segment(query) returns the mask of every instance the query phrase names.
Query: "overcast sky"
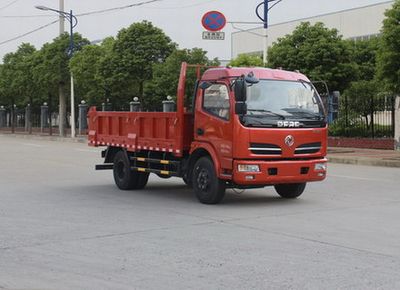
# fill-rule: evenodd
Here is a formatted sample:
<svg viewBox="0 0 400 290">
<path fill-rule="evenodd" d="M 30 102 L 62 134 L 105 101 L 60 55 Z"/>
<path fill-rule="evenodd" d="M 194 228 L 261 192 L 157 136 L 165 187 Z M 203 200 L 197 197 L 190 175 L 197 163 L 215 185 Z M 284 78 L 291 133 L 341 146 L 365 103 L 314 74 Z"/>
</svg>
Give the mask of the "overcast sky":
<svg viewBox="0 0 400 290">
<path fill-rule="evenodd" d="M 224 30 L 226 34 L 226 41 L 203 41 L 201 36 L 203 29 L 200 22 L 203 14 L 210 10 L 217 10 L 222 12 L 226 15 L 227 21 L 258 21 L 254 11 L 256 6 L 263 0 L 164 0 L 147 5 L 98 15 L 79 17 L 79 23 L 75 30 L 92 41 L 111 36 L 115 36 L 120 29 L 138 21 L 149 20 L 155 25 L 163 29 L 168 36 L 182 48 L 201 47 L 209 52 L 209 57 L 217 57 L 221 59 L 230 59 L 231 49 L 231 33 L 237 31 L 228 24 Z M 0 43 L 35 29 L 57 19 L 57 16 L 50 12 L 41 11 L 34 8 L 35 5 L 42 5 L 58 9 L 59 0 L 0 0 Z M 323 14 L 351 8 L 360 7 L 376 3 L 389 2 L 385 0 L 283 0 L 270 12 L 270 22 L 275 23 Z M 48 27 L 20 39 L 0 45 L 0 59 L 5 54 L 16 50 L 22 42 L 30 42 L 38 48 L 44 43 L 50 41 L 57 36 L 59 29 L 58 23 Z M 140 2 L 143 0 L 65 0 L 65 10 L 72 10 L 77 14 Z M 32 18 L 10 18 L 5 16 L 40 16 Z M 237 25 L 243 29 L 257 27 L 253 25 Z"/>
</svg>

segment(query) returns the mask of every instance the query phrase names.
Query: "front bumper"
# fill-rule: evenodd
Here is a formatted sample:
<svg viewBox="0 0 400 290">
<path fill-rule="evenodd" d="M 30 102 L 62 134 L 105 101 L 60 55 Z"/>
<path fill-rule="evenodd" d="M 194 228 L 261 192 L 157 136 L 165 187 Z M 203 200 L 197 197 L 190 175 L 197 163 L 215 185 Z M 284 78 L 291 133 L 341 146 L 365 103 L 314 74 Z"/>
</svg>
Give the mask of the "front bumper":
<svg viewBox="0 0 400 290">
<path fill-rule="evenodd" d="M 316 181 L 323 181 L 326 177 L 326 170 L 315 170 L 315 164 L 320 163 L 327 163 L 326 157 L 321 159 L 305 160 L 275 161 L 270 161 L 254 160 L 250 161 L 246 160 L 234 160 L 233 182 L 238 185 L 267 185 L 289 183 L 302 183 Z M 238 172 L 238 164 L 245 165 L 258 165 L 261 170 L 258 172 Z"/>
</svg>

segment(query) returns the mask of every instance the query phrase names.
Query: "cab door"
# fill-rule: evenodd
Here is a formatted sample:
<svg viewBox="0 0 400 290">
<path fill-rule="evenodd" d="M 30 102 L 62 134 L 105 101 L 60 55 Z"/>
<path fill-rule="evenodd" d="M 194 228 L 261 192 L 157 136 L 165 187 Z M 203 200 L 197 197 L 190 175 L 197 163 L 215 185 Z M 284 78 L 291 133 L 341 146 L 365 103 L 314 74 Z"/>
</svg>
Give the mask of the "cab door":
<svg viewBox="0 0 400 290">
<path fill-rule="evenodd" d="M 196 110 L 194 128 L 194 136 L 196 141 L 208 143 L 213 147 L 221 163 L 222 172 L 228 174 L 232 169 L 233 164 L 232 160 L 233 144 L 232 140 L 233 136 L 233 105 L 232 96 L 233 96 L 228 83 L 219 82 L 215 82 L 205 89 L 199 89 L 198 95 L 196 101 Z"/>
</svg>

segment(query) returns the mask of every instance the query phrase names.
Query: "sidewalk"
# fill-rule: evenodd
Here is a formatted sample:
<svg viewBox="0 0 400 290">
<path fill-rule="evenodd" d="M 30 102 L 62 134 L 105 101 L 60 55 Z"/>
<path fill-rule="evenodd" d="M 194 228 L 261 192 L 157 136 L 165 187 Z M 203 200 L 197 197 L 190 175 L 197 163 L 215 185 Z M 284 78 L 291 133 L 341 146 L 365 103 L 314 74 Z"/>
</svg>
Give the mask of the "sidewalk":
<svg viewBox="0 0 400 290">
<path fill-rule="evenodd" d="M 394 167 L 400 168 L 400 151 L 388 150 L 364 149 L 352 148 L 330 147 L 328 150 L 328 157 L 329 162 L 334 163 L 361 165 L 373 166 Z M 34 140 L 42 140 L 64 142 L 87 143 L 87 136 L 79 136 L 73 139 L 69 137 L 50 136 L 46 135 L 29 135 L 20 133 L 14 134 L 0 132 L 0 136 L 12 136 L 16 138 L 20 138 Z"/>
<path fill-rule="evenodd" d="M 22 133 L 16 132 L 18 133 L 13 134 L 9 132 L 4 132 L 0 131 L 0 136 L 6 136 L 24 139 L 35 140 L 55 141 L 60 142 L 64 142 L 83 143 L 87 143 L 87 136 L 78 136 L 75 138 L 71 138 L 71 137 L 67 135 L 67 137 L 60 137 L 59 135 L 55 134 L 51 136 L 47 134 L 33 134 L 31 135 L 26 133 Z"/>
<path fill-rule="evenodd" d="M 328 150 L 328 158 L 329 162 L 336 163 L 348 164 L 365 165 L 374 166 L 395 167 L 400 168 L 400 151 L 388 150 L 366 149 L 351 148 L 329 147 Z"/>
</svg>

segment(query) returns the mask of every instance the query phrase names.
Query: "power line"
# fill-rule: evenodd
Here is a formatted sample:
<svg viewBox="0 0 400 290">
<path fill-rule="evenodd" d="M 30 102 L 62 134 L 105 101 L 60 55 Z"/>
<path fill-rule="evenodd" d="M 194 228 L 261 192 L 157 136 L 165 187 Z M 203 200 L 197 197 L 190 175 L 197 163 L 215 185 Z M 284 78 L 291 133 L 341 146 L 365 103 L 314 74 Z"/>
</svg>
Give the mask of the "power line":
<svg viewBox="0 0 400 290">
<path fill-rule="evenodd" d="M 6 9 L 7 8 L 15 3 L 19 1 L 20 0 L 15 0 L 11 2 L 2 7 L 0 7 L 0 10 Z"/>
<path fill-rule="evenodd" d="M 77 16 L 83 16 L 99 14 L 116 11 L 126 9 L 128 8 L 140 6 L 156 2 L 160 2 L 165 0 L 147 0 L 149 1 L 145 1 L 137 3 L 127 5 L 118 7 L 111 8 L 100 10 L 89 12 L 78 14 L 75 15 Z"/>
<path fill-rule="evenodd" d="M 54 14 L 47 14 L 45 15 L 0 15 L 0 18 L 48 18 L 53 17 L 54 19 Z"/>
<path fill-rule="evenodd" d="M 43 29 L 54 24 L 58 22 L 60 20 L 56 20 L 41 26 L 35 29 L 25 33 L 12 38 L 4 41 L 0 42 L 0 45 L 3 45 L 10 42 L 21 38 L 26 36 Z"/>
<path fill-rule="evenodd" d="M 165 1 L 163 0 L 147 0 L 149 1 L 144 1 L 123 6 L 110 8 L 94 11 L 85 12 L 85 13 L 76 14 L 76 16 L 85 16 L 99 14 L 121 10 L 133 7 L 142 6 L 151 3 Z M 28 18 L 45 17 L 49 17 L 53 15 L 45 15 L 0 15 L 0 18 Z M 215 0 L 210 0 L 210 2 L 213 1 L 217 1 Z M 14 0 L 15 2 L 20 0 Z"/>
<path fill-rule="evenodd" d="M 149 1 L 145 1 L 137 3 L 127 5 L 119 7 L 110 8 L 101 10 L 78 14 L 75 16 L 84 16 L 103 13 L 119 10 L 126 9 L 132 7 L 139 6 L 156 2 L 165 1 L 163 0 L 147 0 Z M 0 42 L 0 46 L 26 36 L 43 29 L 54 24 L 58 22 L 60 20 L 56 20 L 41 26 L 35 29 L 7 40 Z M 14 3 L 20 0 L 14 0 L 14 2 L 13 3 L 9 3 L 8 6 Z"/>
<path fill-rule="evenodd" d="M 179 6 L 171 7 L 145 7 L 145 9 L 163 10 L 176 9 L 181 9 L 193 7 L 200 6 L 209 3 L 217 1 L 218 0 L 210 0 L 206 1 L 203 1 L 199 3 L 188 5 Z"/>
<path fill-rule="evenodd" d="M 136 3 L 123 6 L 104 9 L 103 10 L 93 11 L 77 14 L 75 15 L 80 17 L 89 15 L 100 14 L 121 10 L 122 10 L 133 7 L 142 6 L 146 4 L 150 4 L 151 3 L 165 1 L 163 0 L 150 0 L 137 3 Z M 199 6 L 209 3 L 217 1 L 218 0 L 209 0 L 207 1 L 202 1 L 202 2 L 189 5 L 178 6 L 174 7 L 146 7 L 146 9 L 166 10 L 171 9 L 181 9 Z M 38 18 L 51 17 L 54 15 L 45 14 L 47 15 L 0 15 L 0 18 Z M 14 1 L 18 1 L 20 0 L 16 0 Z"/>
<path fill-rule="evenodd" d="M 80 17 L 85 16 L 105 13 L 110 12 L 127 9 L 128 8 L 140 6 L 152 3 L 164 1 L 165 0 L 147 0 L 149 1 L 144 1 L 123 6 L 105 9 L 94 11 L 78 14 L 75 15 Z M 10 42 L 21 38 L 43 29 L 53 24 L 58 22 L 60 20 L 56 20 L 41 26 L 35 29 L 7 40 L 0 42 L 0 46 Z M 0 16 L 4 18 L 20 18 L 43 17 L 48 17 L 48 15 L 27 15 L 25 16 Z M 210 1 L 179 7 L 184 8 L 202 5 L 202 4 L 215 1 L 217 0 L 208 0 Z M 20 0 L 14 0 L 14 1 L 6 5 L 7 7 Z M 169 9 L 168 7 L 164 9 Z"/>
</svg>

